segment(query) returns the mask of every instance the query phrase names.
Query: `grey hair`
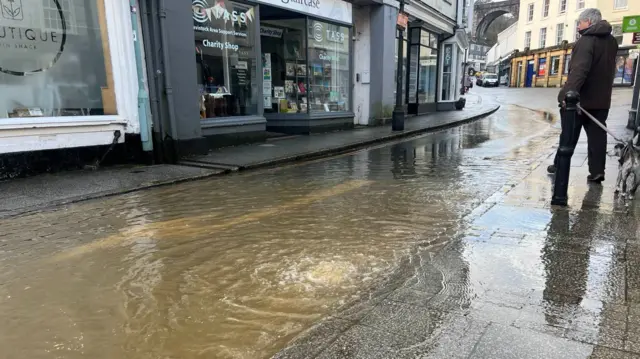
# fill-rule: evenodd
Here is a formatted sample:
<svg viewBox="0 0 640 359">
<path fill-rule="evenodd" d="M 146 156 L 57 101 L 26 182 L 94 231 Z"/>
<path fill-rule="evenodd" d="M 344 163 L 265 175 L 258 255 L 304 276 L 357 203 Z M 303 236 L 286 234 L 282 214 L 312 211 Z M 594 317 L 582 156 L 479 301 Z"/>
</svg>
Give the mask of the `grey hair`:
<svg viewBox="0 0 640 359">
<path fill-rule="evenodd" d="M 595 8 L 588 8 L 583 11 L 579 16 L 578 20 L 581 21 L 588 21 L 592 24 L 594 24 L 602 20 L 602 15 L 599 9 Z"/>
</svg>

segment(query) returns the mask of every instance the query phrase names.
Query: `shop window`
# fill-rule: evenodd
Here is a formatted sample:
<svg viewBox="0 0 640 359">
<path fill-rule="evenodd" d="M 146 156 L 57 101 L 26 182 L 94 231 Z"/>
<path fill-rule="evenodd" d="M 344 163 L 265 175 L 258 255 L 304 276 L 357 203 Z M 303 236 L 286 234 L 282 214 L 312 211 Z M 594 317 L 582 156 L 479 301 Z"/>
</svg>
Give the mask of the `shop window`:
<svg viewBox="0 0 640 359">
<path fill-rule="evenodd" d="M 614 80 L 614 84 L 618 84 L 620 85 L 625 84 L 629 85 L 633 83 L 634 60 L 627 55 L 629 54 L 625 54 L 616 56 L 616 70 Z"/>
<path fill-rule="evenodd" d="M 567 75 L 569 72 L 570 63 L 571 59 L 571 54 L 567 54 L 564 58 L 563 73 L 565 75 Z"/>
<path fill-rule="evenodd" d="M 241 116 L 257 114 L 257 97 L 252 88 L 252 84 L 255 80 L 256 66 L 254 47 L 255 41 L 254 20 L 255 22 L 254 7 L 233 2 L 216 2 L 213 7 L 214 11 L 206 11 L 203 7 L 199 12 L 194 7 L 194 24 L 197 71 L 197 84 L 199 91 L 199 106 L 201 118 L 214 118 L 232 116 Z"/>
<path fill-rule="evenodd" d="M 430 33 L 427 31 L 422 30 L 420 34 L 420 44 L 424 46 L 429 46 L 431 42 L 430 41 Z"/>
<path fill-rule="evenodd" d="M 420 28 L 412 28 L 410 32 L 410 36 L 409 36 L 411 45 L 412 44 L 420 44 L 421 40 Z"/>
<path fill-rule="evenodd" d="M 418 95 L 418 103 L 431 103 L 435 102 L 436 90 L 436 79 L 438 75 L 437 66 L 437 50 L 423 46 L 420 49 Z"/>
<path fill-rule="evenodd" d="M 414 103 L 417 101 L 418 83 L 418 76 L 419 66 L 418 68 L 419 60 L 419 52 L 420 46 L 416 45 L 412 45 L 410 50 L 410 54 L 409 56 L 410 60 L 409 65 L 408 88 L 408 103 Z"/>
<path fill-rule="evenodd" d="M 612 34 L 617 41 L 619 45 L 621 45 L 623 41 L 623 37 L 622 26 L 621 24 L 614 24 L 616 25 L 612 25 Z"/>
<path fill-rule="evenodd" d="M 263 71 L 261 85 L 263 97 L 264 113 L 308 113 L 308 73 L 306 35 L 307 30 L 305 21 L 303 17 L 294 19 L 263 20 L 260 27 L 261 35 L 262 65 Z"/>
<path fill-rule="evenodd" d="M 538 77 L 542 77 L 546 76 L 547 66 L 546 58 L 540 58 L 538 62 L 538 68 L 537 75 Z"/>
<path fill-rule="evenodd" d="M 116 114 L 116 109 L 111 78 L 111 69 L 106 67 L 105 57 L 109 55 L 108 39 L 102 37 L 101 26 L 106 26 L 104 19 L 100 19 L 98 7 L 103 5 L 102 1 L 65 0 L 57 2 L 56 1 L 2 1 L 2 15 L 0 19 L 0 118 L 32 117 L 82 116 Z M 28 4 L 30 8 L 22 8 Z"/>
<path fill-rule="evenodd" d="M 350 111 L 350 67 L 349 28 L 309 19 L 310 26 L 309 31 L 309 108 L 311 112 L 323 112 Z"/>
<path fill-rule="evenodd" d="M 551 59 L 551 64 L 550 75 L 558 75 L 559 71 L 560 61 L 560 57 L 558 56 L 552 56 Z"/>
<path fill-rule="evenodd" d="M 403 42 L 403 50 L 402 59 L 403 63 L 402 68 L 402 76 L 403 74 L 402 81 L 402 103 L 405 104 L 406 102 L 406 92 L 404 89 L 406 88 L 407 78 L 406 73 L 407 75 L 407 57 L 408 45 L 406 39 Z M 395 57 L 394 72 L 395 78 L 397 78 L 397 70 L 398 60 L 397 51 L 395 51 L 394 59 Z M 399 39 L 396 37 L 394 50 L 398 48 L 398 43 Z M 394 86 L 394 100 L 396 93 L 396 86 Z"/>
<path fill-rule="evenodd" d="M 442 89 L 442 100 L 447 101 L 451 100 L 451 89 L 453 69 L 453 44 L 445 44 L 444 48 L 443 61 Z"/>
</svg>

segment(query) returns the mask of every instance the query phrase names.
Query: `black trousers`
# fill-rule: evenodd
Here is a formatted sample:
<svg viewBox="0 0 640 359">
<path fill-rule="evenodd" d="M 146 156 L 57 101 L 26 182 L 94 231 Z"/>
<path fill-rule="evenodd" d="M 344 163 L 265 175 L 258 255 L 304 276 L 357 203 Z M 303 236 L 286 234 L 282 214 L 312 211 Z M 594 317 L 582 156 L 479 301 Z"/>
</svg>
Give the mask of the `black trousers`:
<svg viewBox="0 0 640 359">
<path fill-rule="evenodd" d="M 571 146 L 575 149 L 579 139 L 582 127 L 584 127 L 588 141 L 588 163 L 590 175 L 605 174 L 607 143 L 607 133 L 602 129 L 583 113 L 579 113 L 576 117 L 577 122 L 573 133 Z M 610 110 L 605 110 L 588 110 L 588 112 L 606 126 L 606 121 Z M 557 167 L 557 154 L 554 163 Z M 561 116 L 564 116 L 564 110 L 561 110 Z"/>
</svg>

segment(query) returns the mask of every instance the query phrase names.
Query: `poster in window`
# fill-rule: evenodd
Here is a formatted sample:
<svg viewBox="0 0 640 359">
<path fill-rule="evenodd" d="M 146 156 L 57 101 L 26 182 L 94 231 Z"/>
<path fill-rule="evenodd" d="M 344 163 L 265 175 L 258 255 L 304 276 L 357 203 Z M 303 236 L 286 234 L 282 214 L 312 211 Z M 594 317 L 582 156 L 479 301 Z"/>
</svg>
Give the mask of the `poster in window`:
<svg viewBox="0 0 640 359">
<path fill-rule="evenodd" d="M 540 76 L 545 76 L 546 74 L 546 70 L 547 66 L 546 62 L 546 58 L 544 58 L 539 60 L 538 72 L 537 75 Z"/>
</svg>

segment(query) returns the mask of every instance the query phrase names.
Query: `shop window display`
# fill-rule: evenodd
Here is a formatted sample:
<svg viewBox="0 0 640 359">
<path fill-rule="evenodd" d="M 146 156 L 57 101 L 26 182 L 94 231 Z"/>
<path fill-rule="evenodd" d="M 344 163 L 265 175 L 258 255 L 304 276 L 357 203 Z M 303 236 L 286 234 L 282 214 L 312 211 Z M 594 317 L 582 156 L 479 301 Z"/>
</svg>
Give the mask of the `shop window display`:
<svg viewBox="0 0 640 359">
<path fill-rule="evenodd" d="M 112 89 L 108 88 L 107 75 L 105 64 L 105 51 L 108 47 L 107 39 L 101 36 L 100 22 L 98 8 L 100 1 L 71 0 L 60 1 L 46 0 L 24 0 L 20 1 L 2 1 L 2 13 L 0 17 L 0 118 L 78 116 L 117 114 Z"/>
<path fill-rule="evenodd" d="M 265 113 L 308 113 L 308 88 L 305 37 L 305 18 L 297 19 L 269 20 L 261 22 L 261 39 L 263 74 L 263 100 Z"/>
<path fill-rule="evenodd" d="M 622 55 L 618 55 L 616 58 L 616 68 L 614 80 L 614 84 L 625 84 L 629 85 L 633 83 L 634 77 L 634 73 L 635 61 L 627 54 Z"/>
<path fill-rule="evenodd" d="M 314 20 L 309 20 L 308 36 L 309 50 L 309 112 L 327 112 L 346 111 L 350 110 L 349 105 L 350 84 L 349 43 L 349 28 Z"/>
<path fill-rule="evenodd" d="M 202 2 L 194 1 L 194 22 L 195 42 L 199 95 L 200 118 L 212 118 L 234 116 L 243 116 L 257 114 L 257 97 L 254 92 L 258 87 L 253 85 L 255 81 L 256 65 L 254 48 L 255 40 L 254 22 L 256 21 L 254 7 L 229 1 L 217 1 L 210 7 L 205 8 Z"/>
</svg>

